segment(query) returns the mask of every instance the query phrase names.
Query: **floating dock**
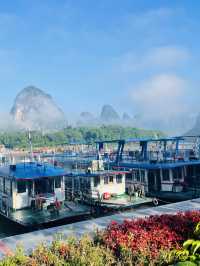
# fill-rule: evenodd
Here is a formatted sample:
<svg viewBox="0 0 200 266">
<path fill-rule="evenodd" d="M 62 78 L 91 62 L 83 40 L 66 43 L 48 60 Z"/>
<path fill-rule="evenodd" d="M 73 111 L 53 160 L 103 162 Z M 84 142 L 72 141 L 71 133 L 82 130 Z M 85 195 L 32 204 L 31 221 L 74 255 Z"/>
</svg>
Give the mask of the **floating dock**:
<svg viewBox="0 0 200 266">
<path fill-rule="evenodd" d="M 56 234 L 61 234 L 65 237 L 74 236 L 80 237 L 84 234 L 91 234 L 94 230 L 98 229 L 100 230 L 106 228 L 111 221 L 115 221 L 120 223 L 127 219 L 135 219 L 145 217 L 152 215 L 171 214 L 175 214 L 182 211 L 182 212 L 194 210 L 200 210 L 200 198 L 176 203 L 174 203 L 161 206 L 144 209 L 138 209 L 117 214 L 94 219 L 61 226 L 48 229 L 40 230 L 25 234 L 8 237 L 0 240 L 0 258 L 6 255 L 12 254 L 12 251 L 14 251 L 18 245 L 22 245 L 27 253 L 31 252 L 36 246 L 42 242 L 47 244 L 51 243 L 54 239 Z"/>
</svg>

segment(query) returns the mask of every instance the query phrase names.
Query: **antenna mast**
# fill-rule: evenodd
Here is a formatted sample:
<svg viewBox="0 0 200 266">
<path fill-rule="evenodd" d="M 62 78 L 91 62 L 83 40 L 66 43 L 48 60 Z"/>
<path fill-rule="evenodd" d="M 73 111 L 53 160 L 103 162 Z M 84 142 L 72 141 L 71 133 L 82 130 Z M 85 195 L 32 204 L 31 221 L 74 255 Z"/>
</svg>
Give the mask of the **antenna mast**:
<svg viewBox="0 0 200 266">
<path fill-rule="evenodd" d="M 29 128 L 28 133 L 28 137 L 30 148 L 31 163 L 32 161 L 33 163 L 33 150 L 32 143 L 31 132 Z"/>
</svg>

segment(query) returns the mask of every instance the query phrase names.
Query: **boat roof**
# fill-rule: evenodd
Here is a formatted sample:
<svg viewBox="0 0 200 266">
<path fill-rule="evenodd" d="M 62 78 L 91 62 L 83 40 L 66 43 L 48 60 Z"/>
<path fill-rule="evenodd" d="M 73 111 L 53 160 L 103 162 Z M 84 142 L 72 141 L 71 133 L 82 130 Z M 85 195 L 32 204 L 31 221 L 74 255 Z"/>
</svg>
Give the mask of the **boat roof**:
<svg viewBox="0 0 200 266">
<path fill-rule="evenodd" d="M 85 172 L 72 172 L 65 175 L 67 176 L 74 177 L 78 176 L 79 177 L 87 177 L 102 176 L 112 175 L 123 174 L 127 173 L 127 171 L 115 170 L 104 170 L 102 171 Z"/>
<path fill-rule="evenodd" d="M 186 161 L 168 162 L 131 162 L 121 162 L 117 164 L 112 164 L 117 168 L 126 168 L 130 169 L 134 168 L 143 169 L 169 169 L 179 167 L 187 166 L 192 165 L 190 166 L 196 165 L 200 165 L 200 160 L 196 160 L 192 161 Z"/>
<path fill-rule="evenodd" d="M 126 141 L 126 143 L 131 142 L 162 142 L 171 141 L 184 140 L 184 138 L 180 136 L 176 136 L 178 137 L 170 137 L 154 138 L 132 138 L 124 140 Z"/>
<path fill-rule="evenodd" d="M 52 177 L 62 176 L 66 174 L 65 170 L 63 168 L 52 166 L 54 165 L 48 164 L 32 162 L 24 163 L 19 163 L 14 166 L 14 167 L 9 166 L 0 167 L 0 176 L 2 176 L 10 179 L 19 180 L 32 180 L 45 178 Z"/>
<path fill-rule="evenodd" d="M 177 136 L 173 137 L 165 137 L 153 138 L 149 137 L 137 138 L 121 139 L 107 140 L 102 140 L 96 141 L 97 144 L 102 143 L 116 143 L 123 142 L 127 143 L 134 142 L 164 142 L 171 141 L 184 140 L 184 137 L 182 136 Z"/>
</svg>

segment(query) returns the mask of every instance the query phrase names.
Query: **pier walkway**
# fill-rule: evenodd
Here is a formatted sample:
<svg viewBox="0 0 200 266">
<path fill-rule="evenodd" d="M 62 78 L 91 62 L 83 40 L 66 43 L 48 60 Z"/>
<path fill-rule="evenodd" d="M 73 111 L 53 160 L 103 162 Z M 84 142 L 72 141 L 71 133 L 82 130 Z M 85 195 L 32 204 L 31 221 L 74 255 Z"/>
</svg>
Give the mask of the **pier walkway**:
<svg viewBox="0 0 200 266">
<path fill-rule="evenodd" d="M 0 240 L 0 258 L 6 255 L 9 255 L 16 249 L 17 245 L 23 246 L 25 251 L 29 252 L 41 242 L 48 244 L 54 239 L 56 234 L 61 234 L 64 236 L 75 236 L 79 237 L 84 234 L 91 233 L 96 229 L 104 229 L 111 221 L 115 221 L 120 223 L 127 219 L 146 217 L 151 215 L 172 214 L 182 211 L 196 210 L 200 210 L 200 198 L 176 203 L 174 203 L 161 206 L 148 208 L 144 209 L 137 209 L 133 210 L 99 218 L 84 221 L 66 225 L 61 226 L 47 229 L 35 231 L 30 233 L 8 237 Z"/>
</svg>

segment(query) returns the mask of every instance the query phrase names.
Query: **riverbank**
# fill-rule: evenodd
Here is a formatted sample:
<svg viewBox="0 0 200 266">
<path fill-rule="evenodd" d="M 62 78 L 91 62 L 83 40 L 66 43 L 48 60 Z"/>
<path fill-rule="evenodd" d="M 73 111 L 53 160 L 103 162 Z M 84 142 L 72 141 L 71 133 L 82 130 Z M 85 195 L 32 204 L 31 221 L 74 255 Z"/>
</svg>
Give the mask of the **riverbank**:
<svg viewBox="0 0 200 266">
<path fill-rule="evenodd" d="M 130 219 L 134 219 L 151 216 L 152 215 L 171 214 L 175 214 L 181 212 L 196 210 L 200 210 L 200 198 L 198 199 L 190 200 L 182 202 L 169 204 L 161 206 L 144 209 L 134 210 L 117 214 L 80 222 L 72 224 L 41 230 L 36 231 L 29 233 L 4 238 L 0 240 L 0 258 L 10 253 L 15 250 L 18 245 L 22 245 L 26 253 L 30 253 L 39 243 L 43 243 L 50 244 L 54 239 L 56 234 L 60 234 L 64 237 L 75 236 L 79 238 L 85 234 L 90 234 L 96 230 L 100 230 L 104 229 L 113 221 L 121 223 L 125 220 Z"/>
</svg>

